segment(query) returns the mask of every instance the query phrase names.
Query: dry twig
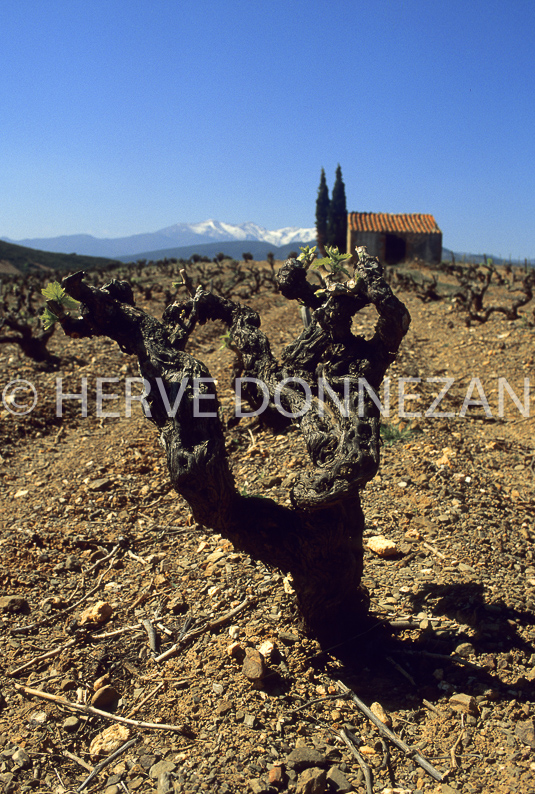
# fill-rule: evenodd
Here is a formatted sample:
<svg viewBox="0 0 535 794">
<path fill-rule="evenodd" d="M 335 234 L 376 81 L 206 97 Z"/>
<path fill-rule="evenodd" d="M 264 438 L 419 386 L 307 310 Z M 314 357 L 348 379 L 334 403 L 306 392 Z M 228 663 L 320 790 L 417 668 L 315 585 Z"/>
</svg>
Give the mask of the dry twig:
<svg viewBox="0 0 535 794">
<path fill-rule="evenodd" d="M 422 699 L 422 703 L 430 710 L 434 712 L 436 715 L 440 715 L 440 713 L 436 707 L 429 701 L 425 699 Z"/>
<path fill-rule="evenodd" d="M 63 755 L 76 763 L 91 773 L 93 767 L 85 761 L 74 754 L 68 751 L 63 751 Z"/>
<path fill-rule="evenodd" d="M 142 622 L 137 623 L 137 624 L 116 629 L 115 630 L 99 634 L 95 634 L 91 635 L 91 639 L 108 639 L 121 634 L 139 629 L 142 627 Z"/>
<path fill-rule="evenodd" d="M 157 633 L 151 621 L 147 618 L 142 620 L 142 624 L 146 631 L 148 636 L 149 644 L 150 648 L 153 653 L 157 653 L 158 647 L 158 638 Z"/>
<path fill-rule="evenodd" d="M 15 689 L 29 696 L 32 696 L 54 702 L 69 709 L 88 715 L 93 715 L 124 724 L 130 725 L 140 728 L 159 730 L 167 730 L 180 733 L 191 738 L 191 732 L 185 726 L 159 723 L 144 722 L 123 717 L 89 706 L 74 703 L 56 695 L 27 687 L 19 684 L 15 684 Z"/>
<path fill-rule="evenodd" d="M 159 691 L 165 686 L 165 682 L 161 682 L 150 692 L 129 712 L 128 717 L 132 717 L 136 713 Z"/>
<path fill-rule="evenodd" d="M 374 723 L 381 733 L 400 749 L 410 757 L 432 777 L 440 783 L 443 779 L 442 774 L 437 770 L 420 754 L 400 739 L 386 726 L 373 713 L 347 686 L 338 680 L 337 684 L 342 692 L 349 692 L 352 699 L 364 714 Z"/>
<path fill-rule="evenodd" d="M 429 544 L 424 542 L 422 545 L 427 549 L 442 559 L 446 559 L 446 555 L 445 555 L 437 549 Z"/>
<path fill-rule="evenodd" d="M 346 730 L 340 729 L 339 735 L 350 750 L 360 765 L 363 772 L 365 781 L 367 794 L 373 794 L 373 780 L 371 768 L 370 768 L 356 748 L 352 740 L 350 739 Z"/>
<path fill-rule="evenodd" d="M 39 656 L 35 657 L 12 671 L 7 671 L 7 675 L 14 676 L 42 661 L 57 655 L 67 648 L 71 647 L 79 642 L 79 638 L 74 638 L 65 644 L 53 650 Z"/>
<path fill-rule="evenodd" d="M 106 562 L 110 561 L 116 554 L 119 549 L 121 548 L 121 544 L 117 544 L 108 555 L 104 557 L 97 560 L 90 568 L 83 572 L 84 576 L 89 574 L 96 569 Z"/>
<path fill-rule="evenodd" d="M 458 769 L 458 763 L 456 757 L 456 751 L 458 746 L 464 737 L 465 733 L 464 728 L 463 728 L 454 744 L 450 750 L 451 762 L 451 766 L 452 770 Z"/>
<path fill-rule="evenodd" d="M 162 662 L 175 655 L 180 648 L 181 645 L 194 638 L 225 623 L 236 615 L 246 607 L 252 603 L 253 597 L 248 597 L 231 611 L 220 617 L 186 633 L 181 639 L 165 652 L 154 658 L 154 662 Z"/>
<path fill-rule="evenodd" d="M 393 659 L 387 655 L 386 660 L 391 663 L 394 668 L 402 675 L 414 686 L 416 686 L 416 683 L 413 677 Z"/>
</svg>

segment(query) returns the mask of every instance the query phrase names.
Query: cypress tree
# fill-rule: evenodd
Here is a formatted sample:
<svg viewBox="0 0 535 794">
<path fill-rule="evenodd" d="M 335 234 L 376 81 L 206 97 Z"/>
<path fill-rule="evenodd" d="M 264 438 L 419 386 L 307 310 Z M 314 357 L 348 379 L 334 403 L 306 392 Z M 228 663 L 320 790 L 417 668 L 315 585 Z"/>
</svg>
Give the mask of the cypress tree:
<svg viewBox="0 0 535 794">
<path fill-rule="evenodd" d="M 335 182 L 332 193 L 332 198 L 329 206 L 328 221 L 327 244 L 331 246 L 337 246 L 341 253 L 345 253 L 347 245 L 347 210 L 345 189 L 340 164 L 337 165 Z"/>
<path fill-rule="evenodd" d="M 316 204 L 316 236 L 318 248 L 321 255 L 325 257 L 325 246 L 328 242 L 328 229 L 330 206 L 329 193 L 326 181 L 324 169 L 322 167 L 320 182 Z"/>
</svg>

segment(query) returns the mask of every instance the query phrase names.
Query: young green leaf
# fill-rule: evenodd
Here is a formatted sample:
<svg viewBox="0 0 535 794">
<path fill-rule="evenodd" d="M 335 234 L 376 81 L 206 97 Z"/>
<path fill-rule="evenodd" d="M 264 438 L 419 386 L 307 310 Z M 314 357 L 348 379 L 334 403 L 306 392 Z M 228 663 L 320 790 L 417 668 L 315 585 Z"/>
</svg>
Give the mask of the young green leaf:
<svg viewBox="0 0 535 794">
<path fill-rule="evenodd" d="M 80 303 L 66 294 L 65 290 L 58 281 L 49 283 L 46 287 L 42 289 L 42 294 L 47 301 L 55 301 L 61 304 L 67 311 L 71 310 L 74 311 L 78 309 Z"/>
<path fill-rule="evenodd" d="M 58 281 L 54 281 L 49 284 L 41 290 L 43 295 L 46 300 L 53 300 L 61 302 L 65 295 L 65 291 Z"/>
<path fill-rule="evenodd" d="M 55 323 L 58 319 L 58 317 L 52 313 L 48 307 L 46 306 L 41 316 L 41 320 L 45 331 L 50 329 Z"/>
</svg>

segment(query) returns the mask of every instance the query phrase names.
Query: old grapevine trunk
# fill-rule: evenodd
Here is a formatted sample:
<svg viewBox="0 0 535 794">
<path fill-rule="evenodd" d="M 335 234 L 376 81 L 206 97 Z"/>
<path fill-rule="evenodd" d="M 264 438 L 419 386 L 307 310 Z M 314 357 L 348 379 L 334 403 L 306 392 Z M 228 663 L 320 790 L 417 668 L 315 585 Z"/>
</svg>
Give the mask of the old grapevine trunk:
<svg viewBox="0 0 535 794">
<path fill-rule="evenodd" d="M 239 548 L 270 566 L 292 573 L 300 612 L 308 629 L 326 643 L 351 635 L 369 607 L 361 582 L 363 557 L 362 540 L 364 521 L 359 492 L 379 469 L 379 410 L 362 385 L 362 378 L 377 391 L 410 323 L 409 313 L 384 281 L 380 263 L 360 248 L 354 276 L 342 284 L 334 275 L 325 277 L 324 290 L 315 290 L 307 279 L 307 264 L 291 258 L 282 267 L 277 277 L 282 295 L 310 307 L 313 322 L 284 351 L 280 362 L 274 358 L 256 311 L 198 288 L 188 299 L 168 306 L 161 322 L 135 307 L 129 284 L 115 281 L 100 289 L 86 285 L 80 272 L 63 280 L 67 294 L 81 302 L 81 320 L 64 315 L 57 304 L 50 304 L 67 334 L 79 336 L 104 335 L 116 341 L 125 352 L 138 356 L 140 372 L 147 383 L 151 420 L 158 426 L 173 486 L 187 501 L 197 522 L 222 534 Z M 281 407 L 296 417 L 313 465 L 300 474 L 290 493 L 291 507 L 283 506 L 269 499 L 239 494 L 226 455 L 222 424 L 218 416 L 197 416 L 217 406 L 215 386 L 205 365 L 186 352 L 186 344 L 197 323 L 221 319 L 229 329 L 230 347 L 235 351 L 243 384 L 243 391 L 253 408 L 278 399 Z M 369 304 L 376 305 L 378 319 L 373 337 L 367 340 L 350 332 L 353 315 Z M 303 382 L 309 385 L 310 397 L 308 404 Z M 199 388 L 206 399 L 199 400 Z"/>
</svg>

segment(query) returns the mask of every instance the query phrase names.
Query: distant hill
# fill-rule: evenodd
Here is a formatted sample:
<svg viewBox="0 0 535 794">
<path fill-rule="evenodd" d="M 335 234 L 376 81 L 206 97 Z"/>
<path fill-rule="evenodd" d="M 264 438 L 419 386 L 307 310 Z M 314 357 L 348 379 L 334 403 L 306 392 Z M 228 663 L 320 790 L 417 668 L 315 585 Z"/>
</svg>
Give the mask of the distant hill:
<svg viewBox="0 0 535 794">
<path fill-rule="evenodd" d="M 116 260 L 105 258 L 86 256 L 81 256 L 74 254 L 56 253 L 28 248 L 0 240 L 0 272 L 13 273 L 19 272 L 24 274 L 34 271 L 44 270 L 59 271 L 72 271 L 102 267 L 112 264 L 121 264 Z"/>
<path fill-rule="evenodd" d="M 251 253 L 254 260 L 260 261 L 266 259 L 267 253 L 272 252 L 275 258 L 281 260 L 286 259 L 291 251 L 299 252 L 301 246 L 310 245 L 310 241 L 305 242 L 301 241 L 290 243 L 283 246 L 277 247 L 265 242 L 245 240 L 237 241 L 211 243 L 202 245 L 194 245 L 141 252 L 132 256 L 118 257 L 119 261 L 126 263 L 143 259 L 154 261 L 165 259 L 189 259 L 194 253 L 211 259 L 219 253 L 223 253 L 234 259 L 239 260 L 243 259 L 243 253 Z"/>
<path fill-rule="evenodd" d="M 470 263 L 482 263 L 486 257 L 495 265 L 504 265 L 509 263 L 516 266 L 524 265 L 527 260 L 512 260 L 494 256 L 491 254 L 475 254 L 463 252 L 454 252 L 446 248 L 442 248 L 442 261 L 451 262 L 453 256 L 457 264 Z M 529 258 L 527 261 L 528 266 L 532 266 L 535 265 L 535 260 Z"/>
<path fill-rule="evenodd" d="M 226 223 L 214 220 L 209 220 L 192 224 L 180 223 L 153 232 L 118 238 L 98 238 L 85 234 L 70 235 L 51 238 L 30 238 L 22 240 L 13 240 L 5 238 L 7 242 L 46 251 L 68 253 L 75 252 L 80 255 L 119 258 L 139 256 L 139 252 L 150 252 L 179 247 L 204 245 L 210 243 L 236 241 L 261 241 L 277 247 L 303 240 L 310 241 L 315 238 L 315 228 L 287 227 L 272 231 L 251 222 L 240 225 Z"/>
</svg>

